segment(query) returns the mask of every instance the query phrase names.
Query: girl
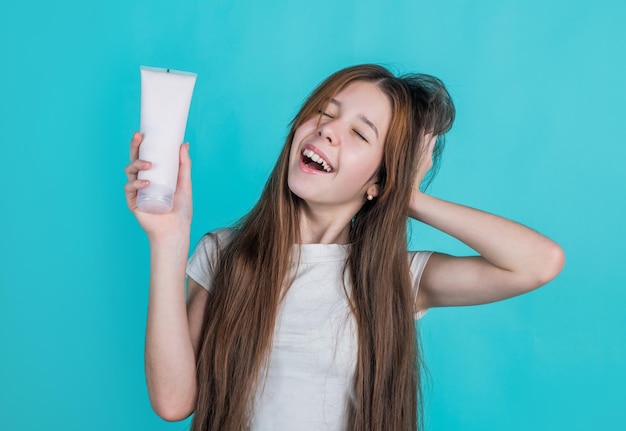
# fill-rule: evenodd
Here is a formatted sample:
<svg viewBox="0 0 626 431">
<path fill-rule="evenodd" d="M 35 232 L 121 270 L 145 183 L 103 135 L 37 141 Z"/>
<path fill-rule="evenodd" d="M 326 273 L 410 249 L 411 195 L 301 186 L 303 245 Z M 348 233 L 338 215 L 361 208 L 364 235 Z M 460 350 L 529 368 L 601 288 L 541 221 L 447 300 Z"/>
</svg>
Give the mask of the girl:
<svg viewBox="0 0 626 431">
<path fill-rule="evenodd" d="M 150 240 L 151 272 L 145 360 L 148 389 L 154 410 L 165 420 L 180 420 L 194 413 L 192 430 L 416 430 L 421 424 L 420 367 L 414 320 L 431 307 L 480 304 L 501 300 L 530 291 L 550 281 L 563 268 L 564 254 L 557 244 L 530 229 L 503 218 L 429 196 L 419 191 L 423 180 L 441 151 L 441 137 L 452 125 L 455 109 L 443 84 L 432 76 L 416 75 L 399 78 L 380 66 L 362 65 L 344 69 L 330 76 L 311 94 L 297 114 L 276 165 L 256 206 L 234 229 L 215 230 L 201 239 L 187 265 L 192 210 L 191 167 L 187 144 L 181 147 L 179 176 L 173 212 L 161 215 L 142 213 L 136 209 L 136 192 L 149 184 L 136 178 L 138 171 L 150 168 L 150 162 L 137 159 L 142 136 L 136 133 L 131 142 L 131 162 L 127 167 L 126 200 Z M 480 256 L 456 257 L 439 253 L 407 252 L 406 223 L 408 216 L 454 236 L 478 252 Z M 188 292 L 185 298 L 185 272 Z"/>
</svg>

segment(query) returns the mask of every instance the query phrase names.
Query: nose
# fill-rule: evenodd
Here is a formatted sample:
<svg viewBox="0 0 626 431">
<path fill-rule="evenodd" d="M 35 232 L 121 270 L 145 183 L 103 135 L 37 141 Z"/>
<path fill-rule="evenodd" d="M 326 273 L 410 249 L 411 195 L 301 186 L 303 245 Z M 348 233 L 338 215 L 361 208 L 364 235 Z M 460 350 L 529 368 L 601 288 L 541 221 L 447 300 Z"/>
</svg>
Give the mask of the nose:
<svg viewBox="0 0 626 431">
<path fill-rule="evenodd" d="M 339 138 L 338 134 L 335 129 L 330 122 L 328 122 L 319 125 L 317 133 L 318 135 L 332 145 L 339 145 Z"/>
</svg>

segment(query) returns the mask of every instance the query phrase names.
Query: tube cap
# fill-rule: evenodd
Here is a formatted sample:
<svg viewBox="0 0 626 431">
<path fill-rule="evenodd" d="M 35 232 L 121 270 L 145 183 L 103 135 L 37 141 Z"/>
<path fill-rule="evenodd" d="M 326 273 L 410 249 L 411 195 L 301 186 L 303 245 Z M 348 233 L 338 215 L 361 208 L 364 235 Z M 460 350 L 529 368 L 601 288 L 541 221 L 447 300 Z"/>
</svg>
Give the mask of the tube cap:
<svg viewBox="0 0 626 431">
<path fill-rule="evenodd" d="M 137 200 L 137 205 L 138 209 L 144 212 L 159 214 L 167 213 L 171 211 L 173 207 L 174 190 L 167 185 L 155 183 L 151 183 L 149 187 L 138 191 Z"/>
</svg>

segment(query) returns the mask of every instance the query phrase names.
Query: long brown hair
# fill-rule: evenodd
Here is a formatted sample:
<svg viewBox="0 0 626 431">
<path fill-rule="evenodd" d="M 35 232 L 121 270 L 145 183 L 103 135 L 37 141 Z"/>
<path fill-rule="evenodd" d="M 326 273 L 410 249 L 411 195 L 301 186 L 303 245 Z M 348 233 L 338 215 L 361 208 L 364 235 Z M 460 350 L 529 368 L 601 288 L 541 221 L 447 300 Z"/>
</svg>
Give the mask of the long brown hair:
<svg viewBox="0 0 626 431">
<path fill-rule="evenodd" d="M 346 425 L 347 430 L 415 430 L 420 416 L 421 405 L 418 352 L 413 317 L 414 305 L 407 258 L 406 221 L 409 200 L 420 150 L 419 135 L 412 108 L 410 86 L 378 65 L 361 65 L 340 70 L 328 78 L 314 90 L 292 122 L 285 144 L 258 203 L 239 224 L 236 236 L 219 254 L 212 292 L 207 305 L 204 333 L 198 359 L 198 394 L 192 431 L 241 431 L 249 428 L 255 391 L 269 358 L 277 313 L 281 298 L 290 283 L 289 277 L 294 244 L 300 243 L 300 209 L 303 202 L 288 189 L 287 180 L 290 147 L 296 130 L 303 122 L 316 115 L 342 88 L 355 81 L 374 82 L 390 100 L 392 115 L 384 146 L 384 155 L 378 174 L 380 193 L 376 200 L 367 202 L 353 218 L 350 234 L 350 250 L 346 264 L 352 285 L 346 290 L 358 332 L 358 354 L 354 380 L 354 398 L 350 403 Z"/>
</svg>

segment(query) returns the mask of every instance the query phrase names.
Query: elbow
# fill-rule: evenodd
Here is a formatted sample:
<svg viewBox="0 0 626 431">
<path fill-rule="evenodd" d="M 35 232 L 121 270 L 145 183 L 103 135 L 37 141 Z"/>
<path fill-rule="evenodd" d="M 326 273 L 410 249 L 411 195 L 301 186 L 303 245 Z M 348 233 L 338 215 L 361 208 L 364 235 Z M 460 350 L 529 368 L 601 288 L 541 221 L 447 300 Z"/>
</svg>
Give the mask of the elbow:
<svg viewBox="0 0 626 431">
<path fill-rule="evenodd" d="M 535 283 L 537 287 L 543 286 L 555 278 L 563 269 L 565 262 L 565 254 L 562 248 L 558 244 L 551 242 L 542 256 L 540 265 L 538 265 L 538 270 L 535 276 Z"/>
<path fill-rule="evenodd" d="M 151 406 L 156 415 L 162 419 L 169 422 L 175 422 L 183 420 L 189 417 L 195 410 L 197 395 L 197 389 L 195 376 L 174 375 L 167 378 L 157 378 L 156 374 L 153 369 L 148 367 L 146 373 L 148 394 Z"/>
<path fill-rule="evenodd" d="M 174 422 L 181 421 L 189 417 L 193 413 L 193 409 L 187 408 L 182 408 L 175 406 L 157 406 L 153 405 L 153 409 L 156 414 L 162 419 L 168 422 Z"/>
<path fill-rule="evenodd" d="M 188 418 L 193 412 L 195 407 L 193 402 L 178 400 L 180 401 L 168 400 L 170 401 L 151 399 L 152 410 L 162 419 L 169 422 L 174 422 L 181 421 Z"/>
</svg>

